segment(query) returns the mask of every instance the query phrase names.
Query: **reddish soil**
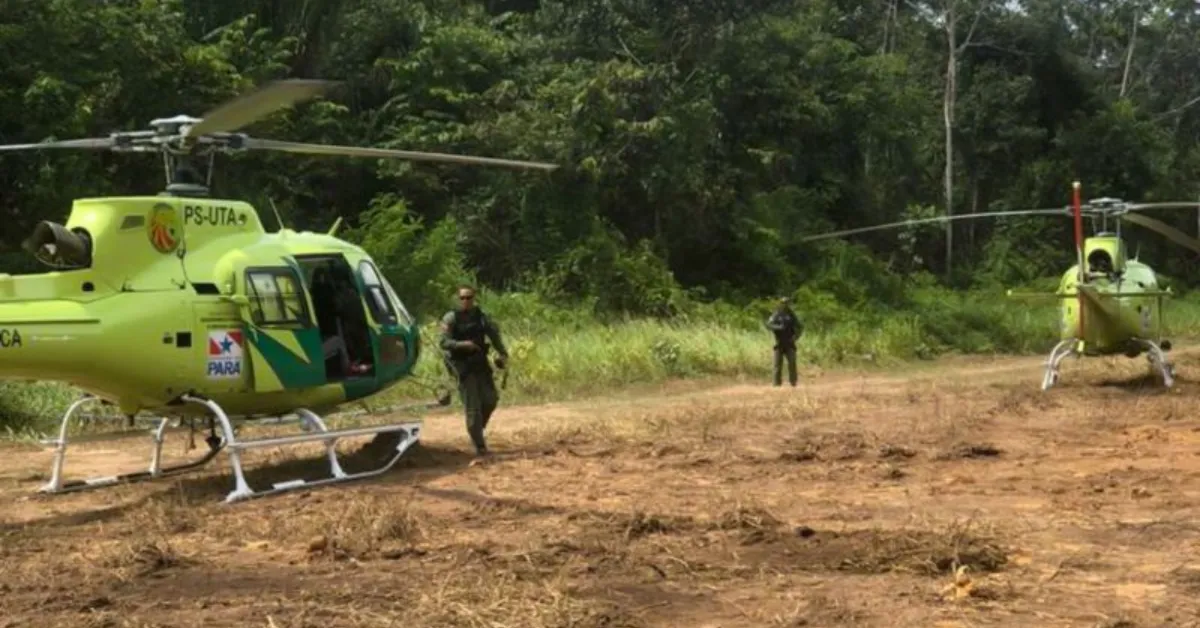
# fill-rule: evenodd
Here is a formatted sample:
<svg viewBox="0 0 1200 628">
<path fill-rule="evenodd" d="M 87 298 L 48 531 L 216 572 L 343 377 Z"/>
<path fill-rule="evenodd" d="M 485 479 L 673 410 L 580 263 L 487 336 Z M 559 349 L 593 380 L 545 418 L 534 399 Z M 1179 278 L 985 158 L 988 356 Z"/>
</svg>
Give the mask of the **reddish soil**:
<svg viewBox="0 0 1200 628">
<path fill-rule="evenodd" d="M 197 475 L 50 497 L 31 495 L 48 475 L 51 453 L 37 448 L 5 444 L 0 479 L 0 626 L 456 626 L 519 627 L 814 626 L 1200 626 L 1200 421 L 1193 402 L 1200 387 L 1199 352 L 1175 354 L 1178 382 L 1172 391 L 1161 390 L 1141 359 L 1068 360 L 1060 387 L 1042 394 L 1040 359 L 960 360 L 898 375 L 821 375 L 793 390 L 746 383 L 701 389 L 679 384 L 658 394 L 534 407 L 501 406 L 489 431 L 497 458 L 472 467 L 461 416 L 447 412 L 427 419 L 422 445 L 384 477 L 226 505 L 220 502 L 231 487 L 226 457 Z M 66 461 L 69 477 L 130 469 L 145 463 L 149 438 L 81 444 Z M 320 451 L 311 447 L 295 454 L 251 453 L 252 484 L 324 472 Z M 168 457 L 179 458 L 184 434 L 167 442 Z"/>
</svg>

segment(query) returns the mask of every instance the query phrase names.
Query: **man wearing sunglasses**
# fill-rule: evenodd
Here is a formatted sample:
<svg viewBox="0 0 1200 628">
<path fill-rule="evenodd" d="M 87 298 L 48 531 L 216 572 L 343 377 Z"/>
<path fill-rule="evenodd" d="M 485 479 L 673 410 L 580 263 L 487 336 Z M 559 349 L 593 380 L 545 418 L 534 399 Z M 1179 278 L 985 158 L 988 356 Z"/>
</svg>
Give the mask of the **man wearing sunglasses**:
<svg viewBox="0 0 1200 628">
<path fill-rule="evenodd" d="M 465 285 L 458 288 L 459 308 L 446 313 L 441 320 L 440 347 L 443 351 L 447 366 L 458 378 L 460 395 L 465 407 L 467 430 L 479 456 L 489 455 L 484 435 L 488 422 L 498 403 L 499 398 L 488 357 L 489 339 L 499 354 L 495 361 L 496 368 L 505 369 L 508 354 L 498 328 L 475 302 L 475 289 Z"/>
</svg>

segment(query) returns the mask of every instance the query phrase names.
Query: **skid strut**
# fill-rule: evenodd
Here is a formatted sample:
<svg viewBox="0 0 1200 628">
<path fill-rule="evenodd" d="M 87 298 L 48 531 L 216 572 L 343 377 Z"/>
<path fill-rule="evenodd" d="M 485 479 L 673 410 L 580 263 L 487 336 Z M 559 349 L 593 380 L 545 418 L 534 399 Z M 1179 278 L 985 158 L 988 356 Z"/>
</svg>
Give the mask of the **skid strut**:
<svg viewBox="0 0 1200 628">
<path fill-rule="evenodd" d="M 310 433 L 279 437 L 272 437 L 249 440 L 237 440 L 230 419 L 218 404 L 210 400 L 185 394 L 180 400 L 205 406 L 216 420 L 224 436 L 225 446 L 229 453 L 235 486 L 225 499 L 226 503 L 264 496 L 302 488 L 355 480 L 380 475 L 390 470 L 411 447 L 419 441 L 421 422 L 414 422 L 330 431 L 319 416 L 305 408 L 297 409 L 296 413 Z M 271 489 L 259 491 L 252 490 L 246 480 L 241 461 L 241 452 L 250 449 L 309 443 L 323 441 L 329 462 L 331 477 L 314 481 L 300 479 L 273 484 Z M 399 437 L 393 452 L 384 464 L 376 469 L 355 473 L 346 473 L 342 468 L 335 449 L 338 440 L 346 437 L 393 434 Z"/>
<path fill-rule="evenodd" d="M 1171 388 L 1174 382 L 1174 368 L 1168 361 L 1164 350 L 1156 343 L 1152 341 L 1143 339 L 1138 339 L 1139 344 L 1145 349 L 1147 357 L 1151 367 L 1161 378 L 1164 387 Z"/>
<path fill-rule="evenodd" d="M 1165 388 L 1172 388 L 1174 381 L 1174 367 L 1167 360 L 1166 353 L 1158 343 L 1144 339 L 1135 339 L 1145 352 L 1151 368 L 1161 379 Z M 1052 351 L 1046 363 L 1046 369 L 1042 387 L 1043 392 L 1058 383 L 1060 378 L 1059 367 L 1063 360 L 1072 355 L 1080 356 L 1075 339 L 1068 339 L 1059 342 Z"/>
<path fill-rule="evenodd" d="M 151 461 L 147 470 L 115 475 L 63 481 L 63 469 L 68 442 L 67 433 L 71 422 L 86 403 L 101 401 L 94 396 L 85 396 L 72 403 L 65 412 L 57 439 L 45 442 L 56 446 L 50 480 L 38 490 L 43 493 L 58 494 L 171 476 L 197 469 L 209 463 L 225 448 L 229 451 L 235 486 L 225 499 L 227 503 L 301 488 L 361 479 L 387 473 L 419 439 L 421 422 L 414 422 L 330 431 L 322 418 L 310 410 L 301 408 L 294 411 L 296 418 L 254 419 L 254 424 L 279 424 L 300 421 L 307 434 L 239 441 L 235 426 L 223 409 L 213 401 L 196 396 L 183 396 L 182 401 L 204 406 L 210 413 L 210 435 L 206 440 L 209 450 L 204 456 L 196 460 L 167 467 L 161 465 L 162 444 L 170 419 L 158 418 L 156 428 L 151 431 L 153 442 Z M 243 450 L 290 445 L 324 441 L 331 477 L 315 481 L 296 480 L 274 484 L 270 490 L 253 491 L 246 481 L 240 455 Z M 393 437 L 386 444 L 394 448 L 384 464 L 376 469 L 354 473 L 344 472 L 335 449 L 337 441 L 342 438 L 369 435 Z M 446 399 L 439 399 L 435 405 L 446 405 Z M 423 408 L 435 404 L 418 404 Z"/>
<path fill-rule="evenodd" d="M 1052 350 L 1046 362 L 1046 368 L 1042 384 L 1042 390 L 1045 391 L 1057 384 L 1060 378 L 1060 374 L 1059 369 L 1062 361 L 1066 358 L 1072 355 L 1079 355 L 1077 343 L 1077 339 L 1066 339 L 1060 341 Z"/>
<path fill-rule="evenodd" d="M 215 458 L 223 445 L 220 439 L 214 436 L 207 439 L 209 450 L 203 457 L 193 461 L 167 467 L 161 466 L 161 455 L 165 432 L 169 422 L 168 418 L 159 418 L 157 426 L 152 432 L 153 443 L 151 461 L 147 470 L 109 476 L 101 476 L 75 480 L 64 481 L 62 473 L 68 442 L 67 433 L 71 420 L 85 403 L 100 400 L 91 396 L 86 396 L 73 402 L 65 412 L 57 439 L 47 443 L 55 445 L 55 452 L 50 480 L 40 488 L 39 492 L 53 494 L 63 493 L 175 475 L 201 467 Z"/>
</svg>

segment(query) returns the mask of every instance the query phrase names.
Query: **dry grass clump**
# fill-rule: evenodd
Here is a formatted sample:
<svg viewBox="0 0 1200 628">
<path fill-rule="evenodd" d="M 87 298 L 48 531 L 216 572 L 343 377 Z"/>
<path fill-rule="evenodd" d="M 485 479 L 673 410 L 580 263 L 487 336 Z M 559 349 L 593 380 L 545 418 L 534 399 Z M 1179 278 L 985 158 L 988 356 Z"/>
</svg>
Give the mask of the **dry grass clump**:
<svg viewBox="0 0 1200 628">
<path fill-rule="evenodd" d="M 478 563 L 478 567 L 493 573 L 506 573 L 523 582 L 546 582 L 565 578 L 583 581 L 603 575 L 626 574 L 630 572 L 635 561 L 626 543 L 614 536 L 569 535 L 549 537 L 514 548 L 500 550 L 489 544 L 471 546 L 465 554 L 466 559 Z"/>
<path fill-rule="evenodd" d="M 880 528 L 840 532 L 819 532 L 806 527 L 796 528 L 796 534 L 786 542 L 787 551 L 800 563 L 807 564 L 810 568 L 866 574 L 905 572 L 929 576 L 955 573 L 962 566 L 977 572 L 995 572 L 1007 565 L 1007 550 L 991 535 L 972 532 L 969 527 L 956 524 L 941 530 L 889 530 Z"/>
<path fill-rule="evenodd" d="M 780 527 L 784 523 L 764 508 L 755 506 L 743 506 L 739 504 L 735 508 L 723 512 L 712 520 L 709 528 L 723 530 L 759 530 Z"/>
<path fill-rule="evenodd" d="M 152 533 L 156 535 L 167 536 L 195 532 L 203 527 L 204 517 L 194 500 L 180 495 L 176 496 L 149 500 L 143 507 L 129 511 L 129 521 L 133 529 Z"/>
<path fill-rule="evenodd" d="M 569 515 L 567 520 L 594 522 L 600 530 L 617 536 L 626 541 L 657 534 L 676 534 L 694 532 L 747 530 L 761 530 L 783 526 L 782 522 L 764 508 L 739 504 L 713 517 L 702 519 L 689 515 L 676 515 L 647 512 L 639 509 L 628 513 L 610 513 L 580 512 Z"/>
<path fill-rule="evenodd" d="M 797 462 L 816 461 L 832 462 L 854 460 L 863 456 L 869 448 L 868 440 L 863 433 L 854 431 L 836 432 L 818 432 L 812 429 L 802 428 L 794 435 L 784 438 L 782 443 L 785 451 L 780 454 L 780 459 Z"/>
<path fill-rule="evenodd" d="M 1038 390 L 1032 390 L 1027 386 L 1015 387 L 1009 384 L 995 386 L 1004 390 L 1003 395 L 993 403 L 993 407 L 984 414 L 989 417 L 1015 416 L 1022 417 L 1033 415 L 1042 415 L 1047 412 L 1062 408 L 1064 404 L 1060 400 L 1044 394 Z"/>
<path fill-rule="evenodd" d="M 665 534 L 685 532 L 694 528 L 696 522 L 692 517 L 655 514 L 646 513 L 641 511 L 636 511 L 632 514 L 627 516 L 615 516 L 610 519 L 610 524 L 619 529 L 621 537 L 626 541 L 656 534 Z"/>
<path fill-rule="evenodd" d="M 772 626 L 782 628 L 803 628 L 829 626 L 861 626 L 869 615 L 842 596 L 832 596 L 824 594 L 813 594 L 806 592 L 802 595 L 790 596 L 788 610 L 780 611 L 773 608 L 769 610 L 757 609 L 747 609 L 743 612 L 759 626 Z"/>
<path fill-rule="evenodd" d="M 97 555 L 91 559 L 92 564 L 99 569 L 104 570 L 107 578 L 115 577 L 118 581 L 126 581 L 149 576 L 173 568 L 193 566 L 200 562 L 194 558 L 180 554 L 172 543 L 164 537 L 153 535 L 149 537 L 109 544 L 100 548 Z"/>
<path fill-rule="evenodd" d="M 937 460 L 972 459 L 993 458 L 1002 454 L 1003 450 L 996 446 L 990 443 L 982 443 L 960 442 L 949 447 L 940 453 L 934 458 Z"/>
<path fill-rule="evenodd" d="M 416 598 L 405 612 L 405 622 L 429 628 L 473 626 L 520 626 L 524 628 L 642 628 L 646 625 L 626 606 L 594 597 L 572 587 L 564 577 L 531 580 L 519 573 L 500 569 L 456 569 L 435 582 Z"/>
<path fill-rule="evenodd" d="M 351 557 L 361 559 L 377 556 L 390 557 L 396 553 L 413 550 L 424 536 L 420 521 L 407 502 L 398 503 L 394 497 L 359 494 L 339 509 L 321 509 L 306 518 L 291 520 L 281 536 L 288 540 L 307 539 L 307 551 L 314 555 L 342 559 Z"/>
</svg>

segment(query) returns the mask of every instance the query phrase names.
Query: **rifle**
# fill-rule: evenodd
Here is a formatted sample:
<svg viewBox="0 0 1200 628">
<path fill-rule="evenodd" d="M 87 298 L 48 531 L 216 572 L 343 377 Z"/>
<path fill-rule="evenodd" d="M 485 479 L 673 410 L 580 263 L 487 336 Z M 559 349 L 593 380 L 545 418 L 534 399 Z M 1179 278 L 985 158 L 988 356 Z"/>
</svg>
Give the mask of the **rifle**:
<svg viewBox="0 0 1200 628">
<path fill-rule="evenodd" d="M 505 390 L 506 388 L 508 377 L 509 372 L 507 368 L 507 362 L 504 367 L 495 366 L 496 368 L 502 372 L 500 387 L 501 390 Z"/>
<path fill-rule="evenodd" d="M 455 366 L 451 359 L 447 356 L 443 354 L 443 363 L 451 377 L 461 380 L 463 375 Z M 501 390 L 506 390 L 509 371 L 507 365 L 502 368 L 495 364 L 493 359 L 493 366 L 496 370 L 500 370 L 502 373 L 500 386 Z"/>
</svg>

